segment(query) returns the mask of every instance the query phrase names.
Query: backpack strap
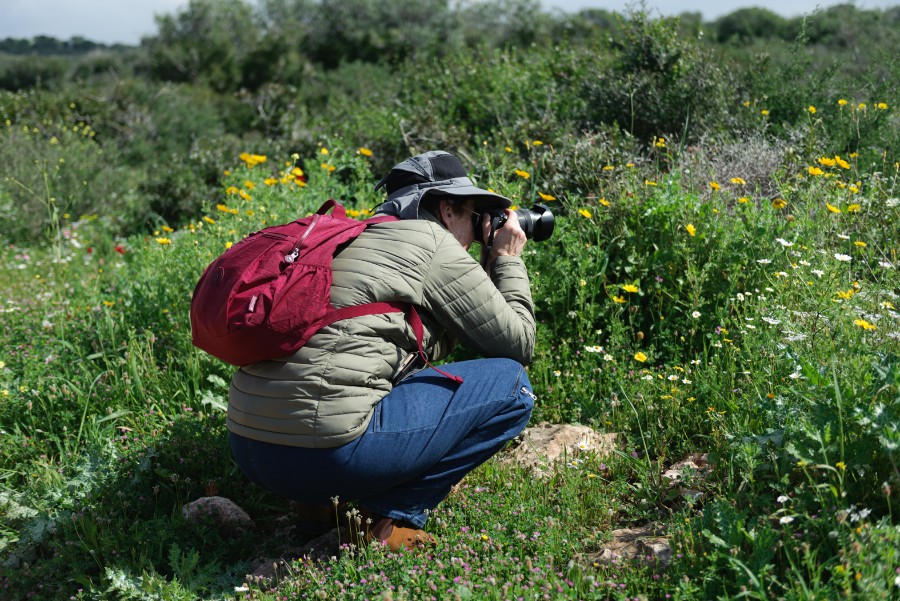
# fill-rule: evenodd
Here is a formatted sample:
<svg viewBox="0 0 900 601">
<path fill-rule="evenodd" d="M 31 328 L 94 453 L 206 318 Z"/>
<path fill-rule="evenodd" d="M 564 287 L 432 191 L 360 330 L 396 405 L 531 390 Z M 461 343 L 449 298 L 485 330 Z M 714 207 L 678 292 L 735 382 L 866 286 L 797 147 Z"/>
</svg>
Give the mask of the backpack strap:
<svg viewBox="0 0 900 601">
<path fill-rule="evenodd" d="M 440 374 L 459 384 L 463 384 L 463 378 L 450 374 L 432 365 L 423 347 L 424 331 L 424 325 L 415 307 L 406 303 L 396 302 L 376 302 L 338 309 L 328 314 L 314 326 L 315 331 L 333 323 L 341 320 L 369 315 L 399 312 L 407 312 L 408 307 L 407 320 L 413 330 L 418 346 L 418 353 L 423 362 Z M 345 207 L 333 199 L 329 199 L 317 210 L 316 215 L 323 215 L 333 209 L 332 214 L 338 217 L 346 217 Z M 391 215 L 381 215 L 364 220 L 365 226 L 386 222 L 397 221 L 398 217 Z"/>
<path fill-rule="evenodd" d="M 420 317 L 414 306 L 410 304 L 407 318 L 416 336 L 418 345 L 419 355 L 426 364 L 440 374 L 450 379 L 458 384 L 462 384 L 464 382 L 463 378 L 448 373 L 431 364 L 423 348 L 424 327 Z"/>
<path fill-rule="evenodd" d="M 415 306 L 399 302 L 377 302 L 341 308 L 337 310 L 323 322 L 317 324 L 317 328 L 323 327 L 340 320 L 368 315 L 401 312 L 406 312 L 408 307 L 407 320 L 411 327 L 416 338 L 420 358 L 430 367 L 440 374 L 459 384 L 463 383 L 463 378 L 446 372 L 433 365 L 430 361 L 423 348 L 424 326 Z"/>
</svg>

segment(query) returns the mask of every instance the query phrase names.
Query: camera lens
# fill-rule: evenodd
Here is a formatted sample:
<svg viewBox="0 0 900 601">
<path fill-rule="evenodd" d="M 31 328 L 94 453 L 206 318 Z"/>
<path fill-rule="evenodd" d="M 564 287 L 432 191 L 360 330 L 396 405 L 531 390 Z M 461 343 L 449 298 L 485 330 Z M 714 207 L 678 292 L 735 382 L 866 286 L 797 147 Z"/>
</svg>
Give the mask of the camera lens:
<svg viewBox="0 0 900 601">
<path fill-rule="evenodd" d="M 542 204 L 537 204 L 531 209 L 522 208 L 515 211 L 519 223 L 527 238 L 537 241 L 542 241 L 550 238 L 554 229 L 555 219 L 549 208 Z M 492 209 L 484 212 L 491 216 L 492 233 L 503 226 L 507 220 L 505 212 L 501 209 Z M 482 236 L 481 213 L 474 213 L 472 217 L 476 243 L 484 243 Z"/>
<path fill-rule="evenodd" d="M 528 239 L 532 239 L 537 242 L 549 239 L 554 229 L 555 219 L 549 208 L 545 205 L 541 204 L 537 204 L 531 209 L 517 209 L 516 212 L 520 224 Z"/>
</svg>

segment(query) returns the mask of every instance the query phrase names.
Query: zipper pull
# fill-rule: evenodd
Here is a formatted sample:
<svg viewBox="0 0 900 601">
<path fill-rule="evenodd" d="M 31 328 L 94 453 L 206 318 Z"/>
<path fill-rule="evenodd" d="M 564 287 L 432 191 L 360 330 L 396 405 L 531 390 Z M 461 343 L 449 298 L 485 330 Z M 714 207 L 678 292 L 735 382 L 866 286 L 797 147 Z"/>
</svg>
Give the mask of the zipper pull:
<svg viewBox="0 0 900 601">
<path fill-rule="evenodd" d="M 292 250 L 290 254 L 284 256 L 284 260 L 286 263 L 291 264 L 296 260 L 299 255 L 299 247 Z"/>
</svg>

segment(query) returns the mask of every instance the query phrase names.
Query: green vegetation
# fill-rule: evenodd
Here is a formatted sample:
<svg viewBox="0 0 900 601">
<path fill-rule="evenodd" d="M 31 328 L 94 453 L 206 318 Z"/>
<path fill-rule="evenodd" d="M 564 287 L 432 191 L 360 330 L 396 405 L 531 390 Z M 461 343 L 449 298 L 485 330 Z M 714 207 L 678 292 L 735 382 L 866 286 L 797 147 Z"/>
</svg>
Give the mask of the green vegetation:
<svg viewBox="0 0 900 601">
<path fill-rule="evenodd" d="M 545 16 L 526 0 L 467 5 L 273 0 L 257 4 L 195 0 L 181 13 L 160 18 L 158 34 L 132 49 L 99 49 L 69 57 L 0 54 L 0 229 L 3 281 L 0 369 L 0 594 L 4 598 L 90 599 L 477 598 L 722 599 L 895 598 L 900 594 L 900 530 L 894 510 L 900 489 L 900 285 L 898 247 L 898 12 L 835 7 L 800 20 L 783 20 L 757 9 L 704 25 L 696 14 L 673 20 L 590 11 L 577 16 Z M 247 482 L 230 462 L 223 411 L 231 368 L 192 348 L 187 314 L 193 285 L 210 259 L 249 232 L 308 213 L 333 196 L 363 215 L 381 200 L 372 185 L 396 161 L 431 147 L 456 151 L 482 184 L 529 204 L 546 201 L 560 217 L 553 239 L 526 247 L 540 327 L 537 355 L 528 372 L 540 398 L 533 421 L 577 422 L 620 435 L 621 450 L 606 458 L 586 451 L 555 467 L 545 481 L 494 459 L 467 478 L 428 522 L 441 543 L 432 553 L 408 556 L 348 547 L 330 562 L 294 562 L 289 577 L 269 585 L 244 579 L 254 559 L 276 554 L 288 505 Z M 674 552 L 672 563 L 599 561 L 599 551 L 613 529 L 653 523 L 666 530 Z M 214 490 L 241 505 L 259 530 L 230 539 L 211 526 L 186 526 L 180 506 Z M 691 453 L 707 453 L 712 473 L 676 488 L 661 474 Z"/>
</svg>

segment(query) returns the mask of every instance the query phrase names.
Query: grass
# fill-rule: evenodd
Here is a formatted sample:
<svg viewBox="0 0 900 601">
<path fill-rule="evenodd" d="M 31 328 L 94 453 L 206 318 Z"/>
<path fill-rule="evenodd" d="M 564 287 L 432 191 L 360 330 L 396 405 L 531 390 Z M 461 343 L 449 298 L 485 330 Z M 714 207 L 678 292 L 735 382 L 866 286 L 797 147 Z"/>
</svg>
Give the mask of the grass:
<svg viewBox="0 0 900 601">
<path fill-rule="evenodd" d="M 329 197 L 339 198 L 361 217 L 378 202 L 369 154 L 335 139 L 313 156 L 234 160 L 210 209 L 177 230 L 159 221 L 144 235 L 114 239 L 100 216 L 54 213 L 49 243 L 3 248 L 0 342 L 0 591 L 9 598 L 322 599 L 567 598 L 632 599 L 897 597 L 900 587 L 900 529 L 896 526 L 900 393 L 897 163 L 886 153 L 875 165 L 822 150 L 813 119 L 801 148 L 749 133 L 743 141 L 686 148 L 659 136 L 624 158 L 600 144 L 531 139 L 484 143 L 479 158 L 487 185 L 502 193 L 551 204 L 559 219 L 553 239 L 525 247 L 540 325 L 538 351 L 528 373 L 540 398 L 533 421 L 578 422 L 622 435 L 619 453 L 556 465 L 545 480 L 495 460 L 478 469 L 435 512 L 428 527 L 441 541 L 434 551 L 419 555 L 346 547 L 329 562 L 293 561 L 289 576 L 271 584 L 246 580 L 252 562 L 279 549 L 278 517 L 291 514 L 287 504 L 248 483 L 229 460 L 223 411 L 231 369 L 191 347 L 188 315 L 191 291 L 206 263 L 249 232 L 313 211 Z M 607 564 L 597 556 L 613 529 L 658 522 L 667 532 L 675 555 L 670 566 L 639 560 Z M 186 526 L 179 508 L 212 490 L 248 510 L 259 530 L 226 539 L 211 525 Z M 702 494 L 690 501 L 661 476 L 666 467 L 696 451 L 708 454 L 712 474 L 691 484 Z M 848 120 L 844 104 L 816 111 L 817 120 Z M 766 168 L 753 161 L 760 148 L 768 150 Z"/>
</svg>

